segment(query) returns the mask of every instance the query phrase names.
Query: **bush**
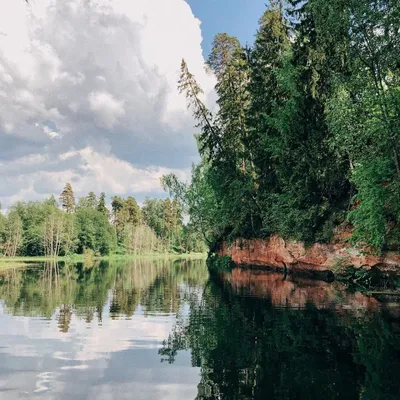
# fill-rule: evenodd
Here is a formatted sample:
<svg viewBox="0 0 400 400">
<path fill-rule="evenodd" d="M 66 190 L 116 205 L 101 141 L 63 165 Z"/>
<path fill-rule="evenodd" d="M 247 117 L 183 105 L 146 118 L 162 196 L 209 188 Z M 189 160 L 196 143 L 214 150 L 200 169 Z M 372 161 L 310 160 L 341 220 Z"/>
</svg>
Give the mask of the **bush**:
<svg viewBox="0 0 400 400">
<path fill-rule="evenodd" d="M 214 255 L 208 258 L 207 263 L 209 270 L 214 271 L 221 271 L 230 272 L 235 266 L 235 264 L 229 256 L 221 256 L 223 257 L 214 254 Z"/>
</svg>

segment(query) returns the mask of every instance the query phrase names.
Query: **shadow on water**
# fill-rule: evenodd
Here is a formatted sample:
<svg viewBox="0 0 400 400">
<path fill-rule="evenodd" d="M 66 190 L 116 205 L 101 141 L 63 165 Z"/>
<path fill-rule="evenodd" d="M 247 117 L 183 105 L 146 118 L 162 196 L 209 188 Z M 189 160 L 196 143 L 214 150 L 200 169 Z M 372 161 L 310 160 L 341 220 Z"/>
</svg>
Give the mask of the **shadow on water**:
<svg viewBox="0 0 400 400">
<path fill-rule="evenodd" d="M 398 399 L 400 394 L 400 333 L 399 304 L 381 304 L 374 298 L 358 293 L 347 293 L 343 285 L 292 277 L 285 277 L 280 274 L 238 269 L 228 273 L 214 274 L 205 288 L 202 297 L 191 302 L 191 311 L 188 320 L 179 321 L 160 352 L 163 360 L 172 363 L 181 349 L 192 349 L 192 364 L 201 368 L 201 378 L 196 399 L 361 399 L 365 400 L 388 399 Z"/>
</svg>

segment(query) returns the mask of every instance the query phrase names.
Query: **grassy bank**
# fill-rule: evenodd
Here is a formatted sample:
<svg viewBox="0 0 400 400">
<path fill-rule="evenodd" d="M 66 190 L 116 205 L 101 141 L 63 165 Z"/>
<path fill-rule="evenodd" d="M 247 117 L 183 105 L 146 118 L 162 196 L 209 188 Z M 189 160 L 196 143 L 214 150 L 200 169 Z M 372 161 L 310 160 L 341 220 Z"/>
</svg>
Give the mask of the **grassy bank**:
<svg viewBox="0 0 400 400">
<path fill-rule="evenodd" d="M 190 258 L 194 259 L 205 258 L 207 257 L 206 253 L 195 253 L 181 254 L 167 253 L 163 254 L 157 253 L 148 253 L 150 254 L 136 255 L 116 255 L 116 254 L 105 256 L 98 256 L 88 257 L 82 254 L 76 254 L 68 256 L 58 257 L 57 258 L 40 256 L 41 257 L 26 257 L 0 258 L 0 269 L 25 267 L 30 264 L 48 262 L 61 262 L 78 263 L 92 260 L 95 261 L 127 261 L 136 259 L 151 258 Z"/>
</svg>

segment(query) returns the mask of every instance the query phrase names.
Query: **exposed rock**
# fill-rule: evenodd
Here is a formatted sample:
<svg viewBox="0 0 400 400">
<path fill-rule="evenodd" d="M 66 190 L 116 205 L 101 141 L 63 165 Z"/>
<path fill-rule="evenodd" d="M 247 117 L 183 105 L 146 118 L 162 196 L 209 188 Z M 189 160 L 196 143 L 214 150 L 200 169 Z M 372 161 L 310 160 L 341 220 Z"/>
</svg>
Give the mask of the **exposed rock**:
<svg viewBox="0 0 400 400">
<path fill-rule="evenodd" d="M 231 245 L 223 243 L 218 252 L 221 255 L 229 255 L 237 265 L 260 266 L 270 267 L 283 270 L 287 268 L 294 271 L 305 271 L 322 272 L 331 271 L 335 273 L 342 272 L 347 267 L 351 267 L 369 269 L 375 267 L 382 271 L 396 271 L 400 274 L 400 254 L 395 252 L 388 252 L 380 256 L 371 255 L 364 251 L 349 246 L 345 243 L 338 241 L 333 244 L 323 244 L 317 243 L 307 248 L 302 242 L 290 241 L 286 241 L 276 235 L 272 235 L 269 239 L 262 240 L 258 239 L 238 239 Z"/>
</svg>

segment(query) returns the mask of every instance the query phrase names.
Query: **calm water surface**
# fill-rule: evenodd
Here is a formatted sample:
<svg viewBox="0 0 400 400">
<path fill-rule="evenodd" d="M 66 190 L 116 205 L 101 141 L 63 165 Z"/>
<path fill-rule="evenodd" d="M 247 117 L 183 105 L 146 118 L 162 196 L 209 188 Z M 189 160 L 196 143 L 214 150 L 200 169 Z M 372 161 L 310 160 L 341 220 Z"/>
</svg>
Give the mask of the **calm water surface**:
<svg viewBox="0 0 400 400">
<path fill-rule="evenodd" d="M 123 264 L 73 265 L 49 265 L 0 272 L 0 399 L 169 399 L 173 400 L 208 399 L 369 399 L 400 399 L 400 305 L 393 296 L 375 297 L 348 291 L 338 283 L 328 283 L 238 269 L 210 277 L 203 260 L 141 260 Z"/>
</svg>

